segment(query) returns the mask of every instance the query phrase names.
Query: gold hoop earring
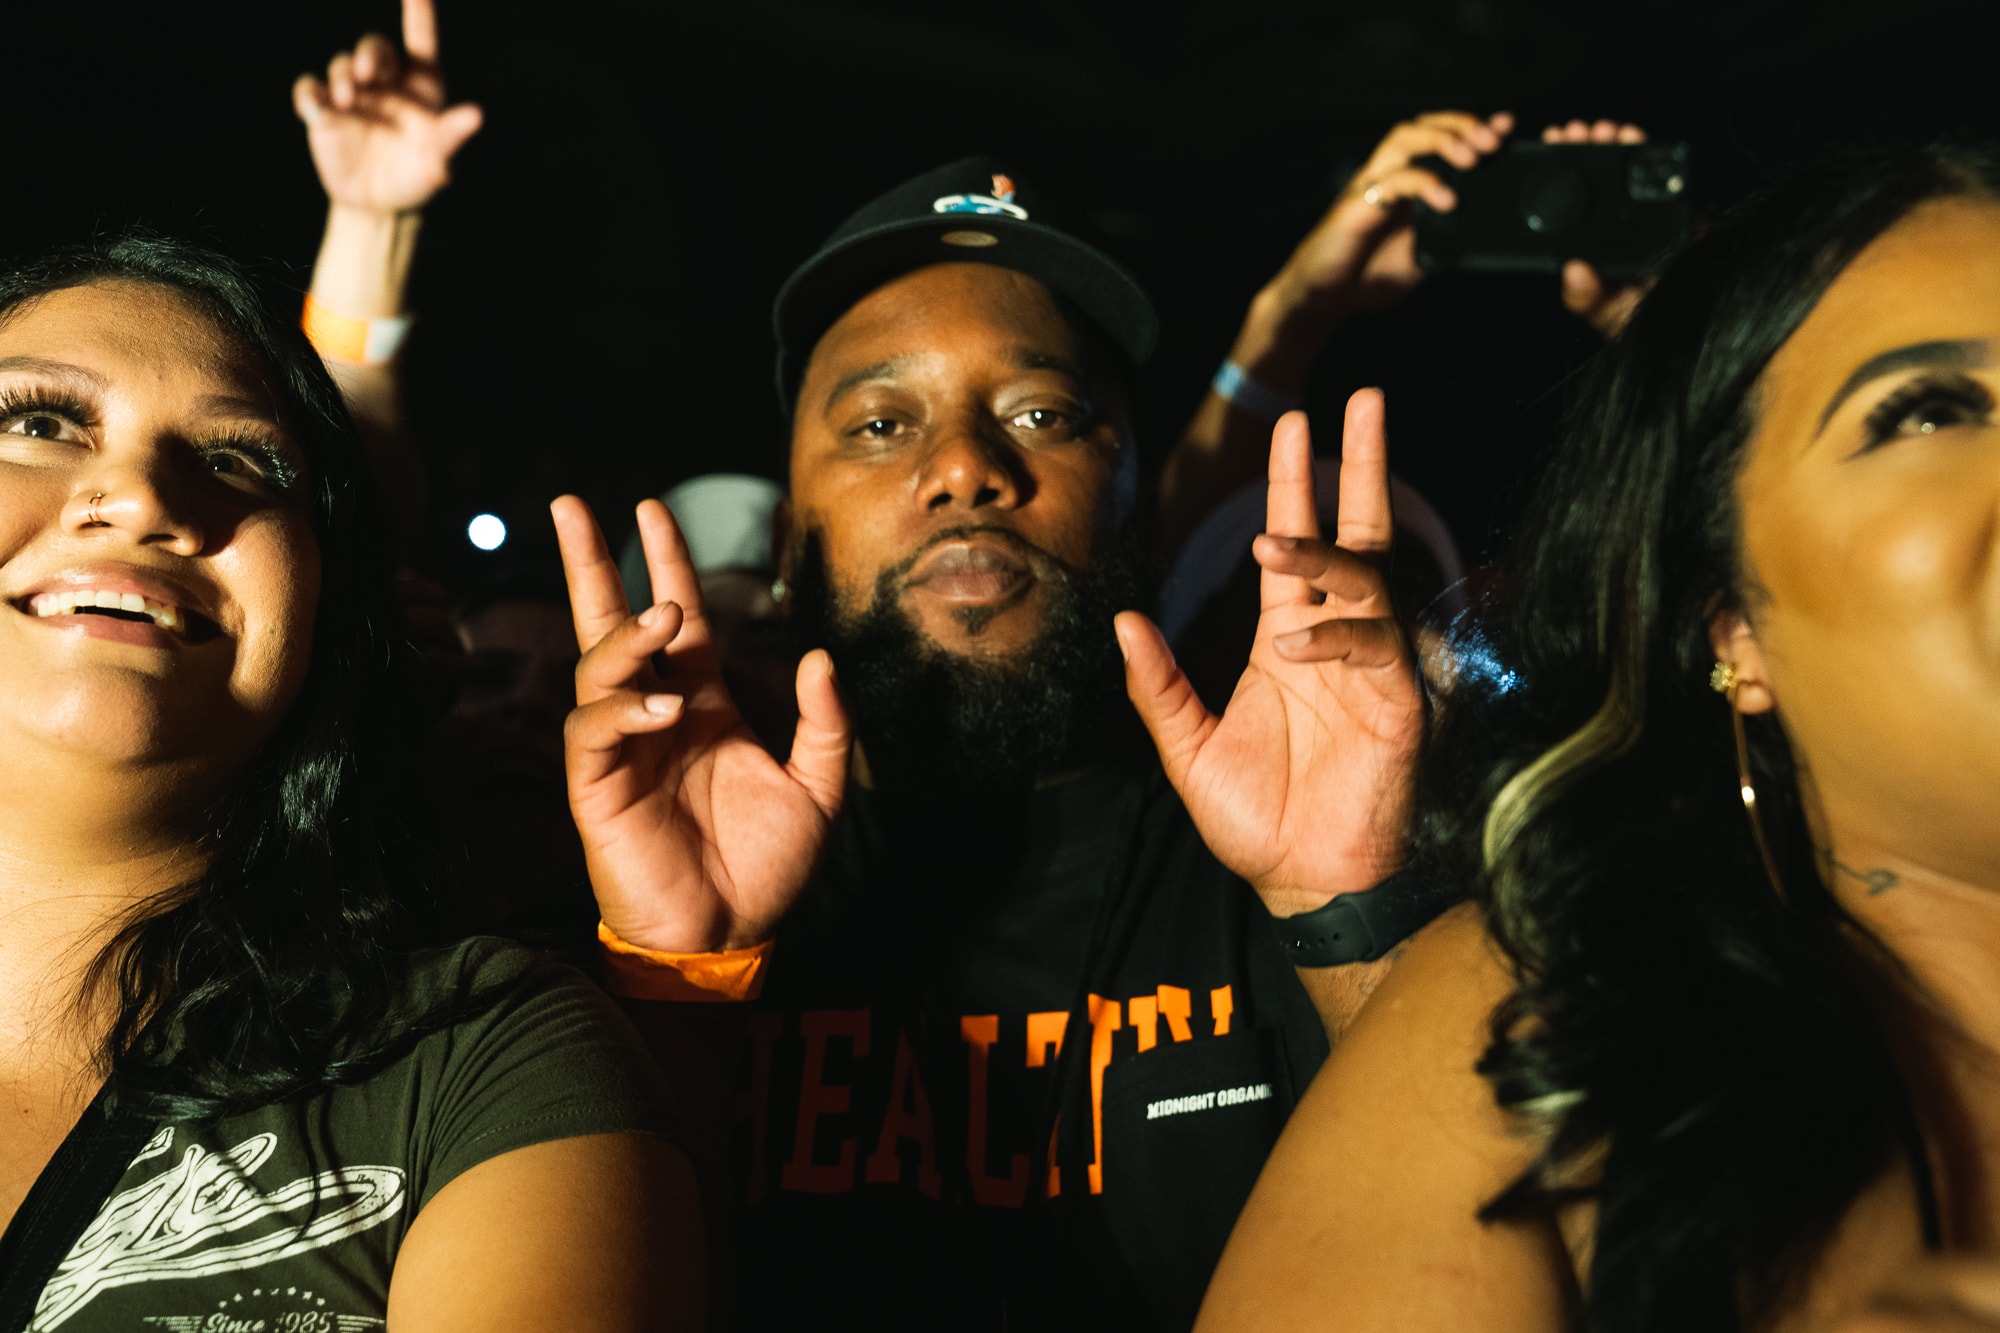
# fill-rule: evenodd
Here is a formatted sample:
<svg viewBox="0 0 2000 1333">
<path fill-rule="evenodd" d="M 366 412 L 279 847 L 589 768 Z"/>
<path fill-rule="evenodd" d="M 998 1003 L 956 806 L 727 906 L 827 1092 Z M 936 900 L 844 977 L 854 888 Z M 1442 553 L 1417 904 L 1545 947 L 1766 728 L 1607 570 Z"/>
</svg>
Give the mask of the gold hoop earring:
<svg viewBox="0 0 2000 1333">
<path fill-rule="evenodd" d="M 1732 663 L 1718 660 L 1709 679 L 1710 688 L 1725 695 L 1729 704 L 1737 763 L 1737 778 L 1740 796 L 1767 875 L 1781 903 L 1790 904 L 1765 832 L 1750 769 L 1745 726 L 1738 699 L 1740 680 Z"/>
</svg>

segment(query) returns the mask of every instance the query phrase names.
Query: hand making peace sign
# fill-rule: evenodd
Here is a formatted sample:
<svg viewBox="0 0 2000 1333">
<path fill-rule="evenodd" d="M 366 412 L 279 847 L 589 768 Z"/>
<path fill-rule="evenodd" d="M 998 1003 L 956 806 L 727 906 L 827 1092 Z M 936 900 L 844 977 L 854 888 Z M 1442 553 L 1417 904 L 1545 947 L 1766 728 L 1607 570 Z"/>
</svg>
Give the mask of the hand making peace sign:
<svg viewBox="0 0 2000 1333">
<path fill-rule="evenodd" d="M 1262 613 L 1248 667 L 1220 718 L 1206 710 L 1155 626 L 1135 612 L 1120 614 L 1116 629 L 1127 660 L 1128 691 L 1159 750 L 1165 769 L 1209 847 L 1224 864 L 1253 885 L 1276 916 L 1315 910 L 1340 893 L 1365 890 L 1398 868 L 1404 855 L 1409 787 L 1424 724 L 1424 703 L 1414 661 L 1392 610 L 1382 570 L 1393 534 L 1382 395 L 1371 388 L 1352 395 L 1345 414 L 1337 539 L 1329 544 L 1320 538 L 1309 428 L 1303 412 L 1287 413 L 1273 429 L 1266 529 L 1252 547 L 1262 572 Z"/>
<path fill-rule="evenodd" d="M 403 53 L 381 34 L 365 35 L 352 52 L 339 54 L 330 62 L 324 82 L 309 74 L 300 76 L 293 86 L 294 109 L 307 126 L 310 149 L 323 186 L 333 204 L 371 213 L 397 213 L 422 207 L 448 182 L 450 158 L 482 125 L 482 110 L 470 103 L 447 107 L 438 51 L 437 23 L 433 0 L 403 0 Z"/>
<path fill-rule="evenodd" d="M 565 495 L 553 507 L 582 657 L 577 670 L 578 705 L 565 726 L 569 795 L 603 921 L 620 938 L 641 948 L 695 954 L 763 943 L 805 887 L 843 795 L 851 730 L 827 652 L 817 649 L 803 658 L 796 674 L 800 717 L 789 762 L 780 764 L 757 742 L 726 690 L 687 545 L 667 508 L 656 500 L 642 502 L 637 514 L 655 605 L 630 616 L 616 563 L 587 504 Z"/>
</svg>

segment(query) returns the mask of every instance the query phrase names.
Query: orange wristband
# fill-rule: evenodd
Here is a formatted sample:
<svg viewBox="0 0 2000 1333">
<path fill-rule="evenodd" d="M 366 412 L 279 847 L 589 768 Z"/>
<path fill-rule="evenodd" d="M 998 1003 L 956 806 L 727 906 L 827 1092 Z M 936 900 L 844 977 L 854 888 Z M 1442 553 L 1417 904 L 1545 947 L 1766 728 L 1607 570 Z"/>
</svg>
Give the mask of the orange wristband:
<svg viewBox="0 0 2000 1333">
<path fill-rule="evenodd" d="M 766 967 L 775 943 L 770 940 L 747 949 L 700 953 L 671 953 L 645 949 L 626 942 L 600 921 L 598 929 L 607 989 L 625 998 L 704 1003 L 753 1001 L 761 994 Z"/>
<path fill-rule="evenodd" d="M 309 292 L 305 299 L 302 324 L 309 340 L 325 359 L 353 365 L 378 365 L 393 359 L 402 346 L 413 321 L 408 316 L 360 319 L 336 313 L 319 304 Z"/>
</svg>

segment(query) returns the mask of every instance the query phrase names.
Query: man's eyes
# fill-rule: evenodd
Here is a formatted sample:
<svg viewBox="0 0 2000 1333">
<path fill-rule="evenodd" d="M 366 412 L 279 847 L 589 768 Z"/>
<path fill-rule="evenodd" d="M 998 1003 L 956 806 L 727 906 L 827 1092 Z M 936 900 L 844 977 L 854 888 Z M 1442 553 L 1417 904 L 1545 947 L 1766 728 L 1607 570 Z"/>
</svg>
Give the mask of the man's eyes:
<svg viewBox="0 0 2000 1333">
<path fill-rule="evenodd" d="M 1081 430 L 1079 413 L 1055 407 L 1034 407 L 1015 410 L 1000 417 L 1008 429 L 1024 433 L 1064 437 L 1076 434 Z M 848 430 L 849 437 L 858 441 L 874 443 L 898 441 L 909 436 L 918 428 L 910 422 L 895 415 L 866 416 Z"/>
<path fill-rule="evenodd" d="M 1037 431 L 1058 430 L 1074 426 L 1074 419 L 1069 413 L 1050 408 L 1033 408 L 1019 412 L 1010 420 L 1010 424 L 1021 429 Z"/>
</svg>

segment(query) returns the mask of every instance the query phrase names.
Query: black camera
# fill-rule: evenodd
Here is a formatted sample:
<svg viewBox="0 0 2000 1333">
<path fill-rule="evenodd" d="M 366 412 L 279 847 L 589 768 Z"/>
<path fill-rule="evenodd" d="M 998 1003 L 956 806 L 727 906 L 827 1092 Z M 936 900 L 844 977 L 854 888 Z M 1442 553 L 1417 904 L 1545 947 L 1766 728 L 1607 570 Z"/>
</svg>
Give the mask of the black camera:
<svg viewBox="0 0 2000 1333">
<path fill-rule="evenodd" d="M 1690 153 L 1687 143 L 1578 144 L 1515 141 L 1467 172 L 1431 157 L 1417 163 L 1436 172 L 1458 195 L 1458 207 L 1447 214 L 1416 204 L 1416 255 L 1426 271 L 1516 273 L 1558 271 L 1567 260 L 1584 259 L 1608 279 L 1629 279 L 1645 272 L 1680 246 L 1689 232 Z"/>
</svg>

